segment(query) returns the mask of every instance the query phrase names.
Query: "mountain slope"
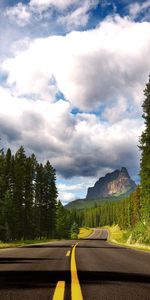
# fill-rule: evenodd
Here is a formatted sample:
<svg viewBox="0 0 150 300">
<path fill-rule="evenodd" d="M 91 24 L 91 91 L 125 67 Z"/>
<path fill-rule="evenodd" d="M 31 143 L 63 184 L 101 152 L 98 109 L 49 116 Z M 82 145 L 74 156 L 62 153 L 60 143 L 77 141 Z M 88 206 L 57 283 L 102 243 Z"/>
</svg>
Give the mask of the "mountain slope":
<svg viewBox="0 0 150 300">
<path fill-rule="evenodd" d="M 115 170 L 114 172 L 106 174 L 105 176 L 100 178 L 95 184 L 94 187 L 92 187 L 88 188 L 86 199 L 90 199 L 103 198 L 114 196 L 119 196 L 124 194 L 128 194 L 134 190 L 135 190 L 136 186 L 135 182 L 131 179 L 126 168 L 123 167 L 121 170 Z"/>
<path fill-rule="evenodd" d="M 123 167 L 121 170 L 115 170 L 114 172 L 106 174 L 105 176 L 100 178 L 95 184 L 93 187 L 88 188 L 87 195 L 85 199 L 78 199 L 67 204 L 66 208 L 70 209 L 75 208 L 80 209 L 92 207 L 97 204 L 97 205 L 101 203 L 99 202 L 110 201 L 119 200 L 128 196 L 131 192 L 135 190 L 136 186 L 135 182 L 131 179 L 128 172 L 126 168 Z"/>
</svg>

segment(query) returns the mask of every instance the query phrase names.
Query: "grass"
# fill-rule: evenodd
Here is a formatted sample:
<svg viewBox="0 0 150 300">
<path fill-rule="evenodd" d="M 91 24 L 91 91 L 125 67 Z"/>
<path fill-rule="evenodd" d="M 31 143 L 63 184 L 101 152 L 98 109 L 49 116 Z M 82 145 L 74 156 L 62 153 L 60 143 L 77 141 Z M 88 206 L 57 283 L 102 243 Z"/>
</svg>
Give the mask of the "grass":
<svg viewBox="0 0 150 300">
<path fill-rule="evenodd" d="M 83 228 L 80 228 L 80 233 L 79 231 L 78 238 L 81 239 L 86 238 L 93 233 L 93 229 L 85 227 L 86 228 L 81 227 Z"/>
<path fill-rule="evenodd" d="M 125 230 L 121 230 L 119 226 L 118 225 L 114 225 L 112 226 L 106 226 L 105 229 L 106 227 L 109 231 L 109 242 L 125 246 L 129 248 L 132 248 L 137 250 L 141 250 L 145 251 L 150 252 L 150 245 L 146 244 L 138 243 L 140 242 L 134 242 L 136 243 L 131 242 L 131 232 Z"/>
<path fill-rule="evenodd" d="M 19 241 L 14 241 L 7 243 L 1 242 L 0 240 L 0 249 L 8 248 L 12 248 L 20 246 L 24 246 L 27 245 L 40 243 L 51 242 L 56 241 L 56 239 L 37 239 L 35 240 L 27 240 L 21 241 L 23 240 Z"/>
</svg>

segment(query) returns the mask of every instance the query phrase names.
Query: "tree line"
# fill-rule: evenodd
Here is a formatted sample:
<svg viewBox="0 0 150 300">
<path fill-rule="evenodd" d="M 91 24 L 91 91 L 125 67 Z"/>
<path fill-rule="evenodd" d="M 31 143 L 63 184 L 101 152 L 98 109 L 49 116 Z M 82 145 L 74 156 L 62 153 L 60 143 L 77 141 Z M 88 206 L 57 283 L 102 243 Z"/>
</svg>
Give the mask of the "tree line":
<svg viewBox="0 0 150 300">
<path fill-rule="evenodd" d="M 70 229 L 71 225 L 69 215 L 64 208 L 58 199 L 58 193 L 56 185 L 56 174 L 55 170 L 48 160 L 44 165 L 38 162 L 35 155 L 26 156 L 24 148 L 21 146 L 13 156 L 10 149 L 8 149 L 5 154 L 3 150 L 0 151 L 0 240 L 5 241 L 21 240 L 40 238 L 51 238 L 55 237 L 62 238 L 62 237 L 66 238 L 70 236 Z"/>
<path fill-rule="evenodd" d="M 141 208 L 140 200 L 141 190 L 140 186 L 138 186 L 135 192 L 131 194 L 125 199 L 114 201 L 115 200 L 109 201 L 105 201 L 100 204 L 95 204 L 93 208 L 90 208 L 78 210 L 77 209 L 73 210 L 72 211 L 72 216 L 77 223 L 81 226 L 94 227 L 117 224 L 123 229 L 134 227 L 136 224 L 140 219 L 140 206 Z"/>
</svg>

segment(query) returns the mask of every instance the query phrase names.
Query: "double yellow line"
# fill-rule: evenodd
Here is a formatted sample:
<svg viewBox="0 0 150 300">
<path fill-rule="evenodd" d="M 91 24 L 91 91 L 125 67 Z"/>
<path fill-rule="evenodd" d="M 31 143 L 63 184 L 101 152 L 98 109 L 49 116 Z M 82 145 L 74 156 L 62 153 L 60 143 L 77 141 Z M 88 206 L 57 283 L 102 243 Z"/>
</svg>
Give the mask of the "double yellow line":
<svg viewBox="0 0 150 300">
<path fill-rule="evenodd" d="M 81 290 L 80 283 L 78 278 L 76 262 L 75 255 L 75 251 L 78 244 L 77 242 L 72 249 L 71 258 L 71 268 L 70 266 L 71 272 L 71 300 L 83 300 L 82 292 Z M 65 282 L 63 281 L 59 281 L 57 284 L 56 288 L 54 293 L 53 300 L 64 300 L 65 290 Z M 69 256 L 68 254 L 67 256 Z"/>
</svg>

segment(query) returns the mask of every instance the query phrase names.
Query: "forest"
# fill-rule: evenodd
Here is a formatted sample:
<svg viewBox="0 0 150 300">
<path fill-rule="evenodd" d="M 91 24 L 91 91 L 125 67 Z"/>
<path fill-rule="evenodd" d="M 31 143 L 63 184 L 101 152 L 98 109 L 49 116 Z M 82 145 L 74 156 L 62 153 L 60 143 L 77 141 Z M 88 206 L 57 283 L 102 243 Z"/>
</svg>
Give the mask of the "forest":
<svg viewBox="0 0 150 300">
<path fill-rule="evenodd" d="M 5 154 L 1 149 L 0 158 L 0 240 L 5 241 L 10 241 L 31 239 L 40 238 L 59 238 L 63 237 L 67 238 L 70 232 L 70 227 L 71 225 L 67 217 L 67 214 L 61 203 L 57 198 L 58 194 L 56 184 L 56 172 L 48 160 L 44 165 L 38 163 L 34 153 L 30 156 L 26 156 L 24 148 L 21 146 L 13 156 L 10 149 L 8 149 Z"/>
</svg>

